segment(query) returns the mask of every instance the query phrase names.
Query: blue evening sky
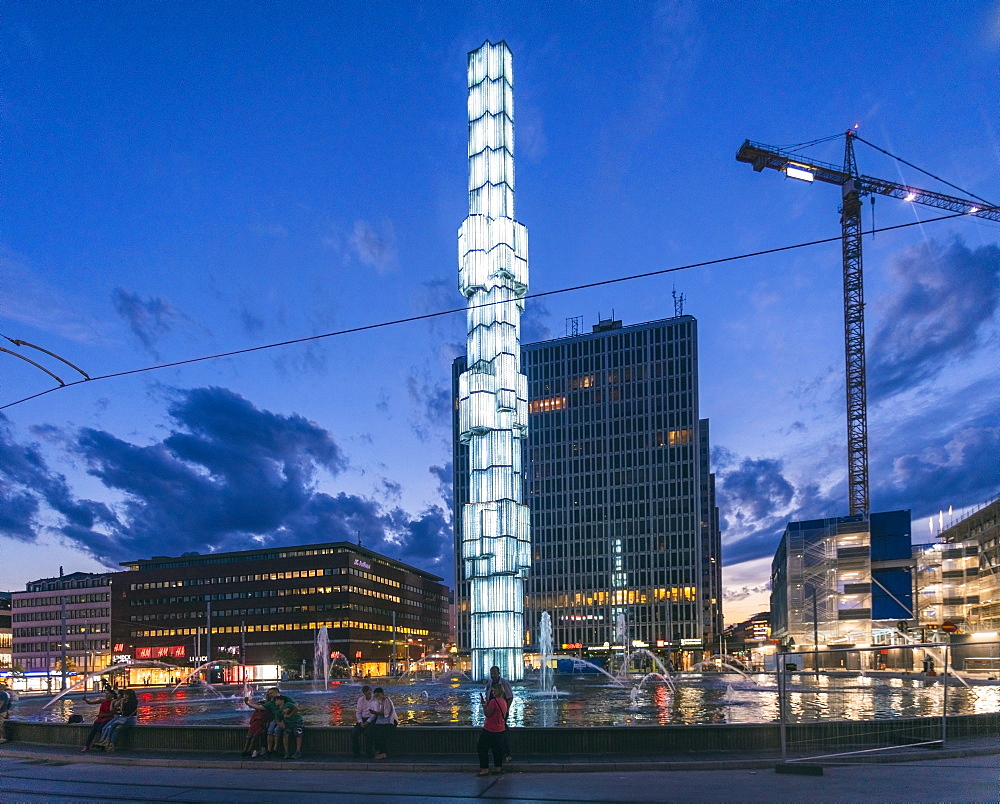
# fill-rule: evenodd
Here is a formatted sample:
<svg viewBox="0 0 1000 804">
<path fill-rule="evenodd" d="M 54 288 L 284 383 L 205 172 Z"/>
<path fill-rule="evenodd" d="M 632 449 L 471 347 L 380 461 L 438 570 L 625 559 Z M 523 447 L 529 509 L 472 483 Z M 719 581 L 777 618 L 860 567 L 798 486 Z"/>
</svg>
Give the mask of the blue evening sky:
<svg viewBox="0 0 1000 804">
<path fill-rule="evenodd" d="M 756 173 L 734 158 L 744 138 L 784 146 L 836 134 L 858 123 L 860 136 L 986 200 L 1000 198 L 1000 6 L 997 2 L 655 3 L 46 2 L 8 3 L 0 37 L 3 208 L 0 217 L 0 334 L 48 348 L 96 376 L 462 306 L 457 286 L 456 231 L 467 213 L 465 59 L 484 40 L 506 39 L 514 54 L 517 216 L 530 230 L 531 289 L 537 292 L 839 235 L 838 188 Z M 0 410 L 0 589 L 18 589 L 31 579 L 154 555 L 353 538 L 451 578 L 449 361 L 464 347 L 464 315 L 453 316 L 74 386 Z M 710 419 L 723 524 L 727 621 L 765 609 L 769 563 L 785 521 L 846 514 L 841 257 L 837 243 L 528 301 L 525 340 L 562 336 L 572 316 L 588 329 L 601 315 L 635 323 L 673 315 L 673 286 L 700 323 L 701 413 Z M 927 517 L 981 503 L 1000 489 L 1000 224 L 965 218 L 865 237 L 872 508 L 911 508 L 916 541 L 930 539 Z M 0 352 L 0 406 L 44 390 L 54 382 L 24 362 Z M 859 143 L 860 172 L 954 194 L 962 194 Z M 933 218 L 938 212 L 879 197 L 873 209 L 877 227 Z M 75 373 L 44 355 L 2 343 L 70 380 Z M 826 162 L 842 161 L 842 137 L 806 152 Z"/>
</svg>

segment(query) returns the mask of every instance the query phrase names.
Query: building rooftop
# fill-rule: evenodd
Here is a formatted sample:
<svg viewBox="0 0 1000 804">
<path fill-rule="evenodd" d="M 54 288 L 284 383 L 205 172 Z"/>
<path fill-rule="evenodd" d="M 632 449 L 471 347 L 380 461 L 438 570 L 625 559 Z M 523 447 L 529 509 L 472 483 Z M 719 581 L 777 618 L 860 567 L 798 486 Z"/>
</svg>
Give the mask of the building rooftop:
<svg viewBox="0 0 1000 804">
<path fill-rule="evenodd" d="M 350 542 L 339 542 L 264 548 L 252 550 L 223 552 L 206 554 L 186 553 L 176 557 L 154 556 L 149 559 L 136 559 L 120 563 L 130 570 L 146 570 L 229 563 L 242 560 L 277 558 L 288 558 L 303 555 L 315 555 L 318 551 L 331 552 L 338 550 L 348 551 L 386 563 L 396 568 L 416 574 L 428 580 L 442 582 L 443 578 L 423 570 Z"/>
</svg>

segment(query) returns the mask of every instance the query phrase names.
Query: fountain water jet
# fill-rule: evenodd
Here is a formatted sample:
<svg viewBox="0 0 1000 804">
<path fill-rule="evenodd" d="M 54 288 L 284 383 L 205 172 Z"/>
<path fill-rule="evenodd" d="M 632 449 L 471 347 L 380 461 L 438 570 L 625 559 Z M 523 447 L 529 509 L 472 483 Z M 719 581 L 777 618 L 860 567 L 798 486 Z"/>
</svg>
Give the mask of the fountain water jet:
<svg viewBox="0 0 1000 804">
<path fill-rule="evenodd" d="M 314 640 L 313 675 L 313 690 L 326 689 L 329 683 L 330 657 L 328 627 L 324 625 L 317 630 Z M 318 684 L 320 677 L 323 684 Z"/>
<path fill-rule="evenodd" d="M 541 657 L 540 680 L 540 689 L 542 693 L 550 693 L 552 689 L 552 672 L 551 663 L 553 655 L 553 639 L 551 625 L 551 618 L 549 612 L 543 612 L 540 619 L 539 632 L 539 645 Z"/>
</svg>

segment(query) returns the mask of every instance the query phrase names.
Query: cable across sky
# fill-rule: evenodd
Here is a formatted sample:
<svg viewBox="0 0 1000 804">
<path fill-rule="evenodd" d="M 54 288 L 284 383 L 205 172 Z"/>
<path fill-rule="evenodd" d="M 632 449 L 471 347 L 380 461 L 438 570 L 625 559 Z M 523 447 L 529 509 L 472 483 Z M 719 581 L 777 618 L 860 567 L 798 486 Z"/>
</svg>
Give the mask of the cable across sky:
<svg viewBox="0 0 1000 804">
<path fill-rule="evenodd" d="M 99 375 L 59 385 L 1 405 L 0 410 L 5 410 L 57 391 L 89 383 L 256 352 L 422 321 L 467 312 L 470 307 L 463 306 L 307 336 L 222 352 Z M 842 241 L 841 234 L 830 237 L 686 264 L 528 294 L 524 300 L 537 299 L 615 284 L 650 278 L 671 273 L 723 264 Z M 968 216 L 967 211 L 928 219 L 865 230 L 865 235 L 887 232 Z M 480 305 L 489 306 L 497 302 Z"/>
</svg>

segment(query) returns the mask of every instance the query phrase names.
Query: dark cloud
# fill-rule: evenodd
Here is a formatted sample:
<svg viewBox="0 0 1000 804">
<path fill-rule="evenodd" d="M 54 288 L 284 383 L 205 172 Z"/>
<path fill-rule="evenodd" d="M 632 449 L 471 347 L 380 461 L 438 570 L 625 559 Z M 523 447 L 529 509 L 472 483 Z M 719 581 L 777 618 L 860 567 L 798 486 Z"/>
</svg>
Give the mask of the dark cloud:
<svg viewBox="0 0 1000 804">
<path fill-rule="evenodd" d="M 1000 487 L 1000 421 L 994 410 L 949 426 L 945 419 L 936 433 L 920 441 L 914 440 L 902 442 L 895 458 L 879 462 L 873 475 L 882 481 L 872 486 L 872 500 L 879 510 L 912 509 L 915 515 L 946 508 L 950 505 L 962 507 L 979 503 L 995 494 Z M 909 434 L 899 433 L 901 439 Z"/>
<path fill-rule="evenodd" d="M 904 251 L 890 262 L 889 272 L 894 289 L 877 314 L 881 322 L 869 345 L 868 384 L 872 398 L 884 397 L 932 378 L 954 358 L 964 357 L 975 344 L 980 326 L 993 317 L 1000 305 L 1000 247 L 989 245 L 970 250 L 958 236 L 944 244 L 932 240 Z"/>
<path fill-rule="evenodd" d="M 64 477 L 49 470 L 42 454 L 36 445 L 15 443 L 9 425 L 9 420 L 0 413 L 0 535 L 23 541 L 34 541 L 42 526 L 40 516 L 43 512 L 43 505 L 61 515 L 69 526 L 89 528 L 105 524 L 114 519 L 111 511 L 101 503 L 74 500 Z M 49 428 L 45 428 L 46 435 L 51 435 Z"/>
<path fill-rule="evenodd" d="M 264 331 L 265 325 L 264 319 L 260 316 L 243 307 L 239 310 L 239 318 L 244 331 L 249 335 L 257 335 Z"/>
<path fill-rule="evenodd" d="M 773 555 L 787 522 L 838 515 L 845 512 L 845 507 L 838 496 L 824 495 L 815 484 L 803 484 L 797 487 L 786 475 L 783 461 L 771 458 L 759 459 L 744 458 L 740 460 L 726 447 L 716 447 L 712 455 L 720 458 L 717 474 L 717 501 L 720 511 L 720 525 L 724 534 L 723 554 L 724 564 L 732 565 Z"/>
<path fill-rule="evenodd" d="M 300 416 L 278 414 L 257 408 L 241 396 L 221 388 L 198 388 L 179 394 L 168 410 L 174 427 L 162 441 L 147 445 L 132 444 L 102 430 L 82 429 L 72 442 L 73 452 L 84 460 L 89 472 L 122 500 L 112 509 L 100 502 L 74 499 L 64 479 L 48 469 L 37 447 L 15 443 L 4 418 L 0 417 L 0 535 L 31 542 L 43 530 L 39 520 L 44 508 L 59 515 L 55 531 L 108 565 L 133 558 L 195 551 L 203 553 L 281 545 L 362 539 L 363 545 L 450 578 L 452 558 L 450 513 L 434 504 L 414 516 L 398 507 L 387 508 L 379 501 L 345 493 L 333 494 L 318 490 L 320 474 L 333 479 L 347 467 L 347 459 L 329 432 Z M 431 472 L 440 480 L 446 470 L 436 466 Z"/>
<path fill-rule="evenodd" d="M 450 462 L 443 466 L 430 466 L 429 471 L 438 481 L 438 487 L 437 489 L 441 499 L 450 507 L 453 503 L 453 464 Z"/>
<path fill-rule="evenodd" d="M 144 301 L 138 295 L 117 287 L 112 294 L 112 300 L 116 312 L 129 326 L 132 332 L 147 351 L 159 360 L 159 355 L 155 347 L 155 342 L 170 333 L 176 323 L 191 321 L 188 317 L 179 311 L 165 299 L 161 297 L 152 297 Z"/>
<path fill-rule="evenodd" d="M 451 424 L 452 399 L 450 383 L 446 381 L 436 381 L 418 377 L 412 374 L 406 378 L 407 392 L 412 402 L 416 405 L 419 418 L 414 421 L 413 430 L 421 440 L 426 441 L 433 435 L 450 434 Z"/>
<path fill-rule="evenodd" d="M 551 321 L 551 314 L 544 302 L 528 299 L 525 304 L 525 309 L 521 319 L 521 343 L 528 344 L 548 340 L 554 336 L 550 325 Z"/>
</svg>

